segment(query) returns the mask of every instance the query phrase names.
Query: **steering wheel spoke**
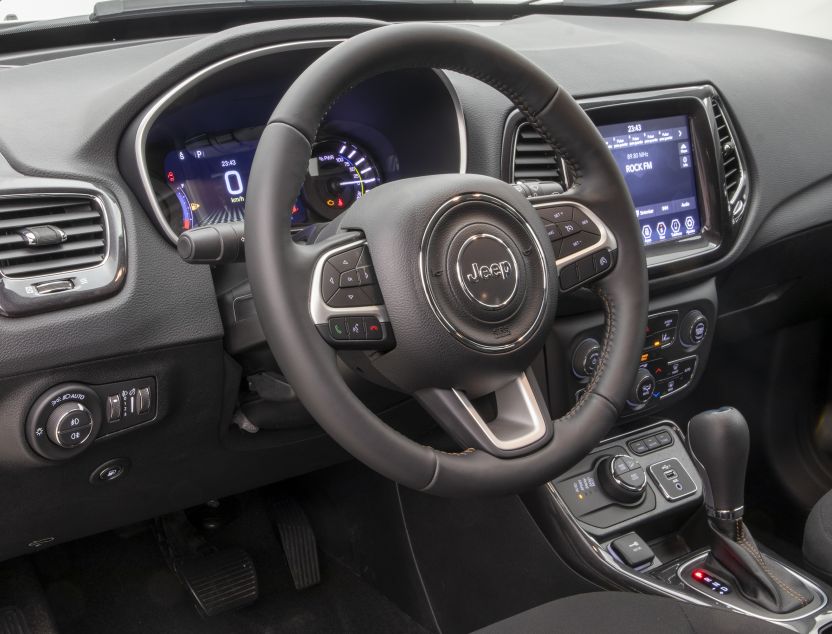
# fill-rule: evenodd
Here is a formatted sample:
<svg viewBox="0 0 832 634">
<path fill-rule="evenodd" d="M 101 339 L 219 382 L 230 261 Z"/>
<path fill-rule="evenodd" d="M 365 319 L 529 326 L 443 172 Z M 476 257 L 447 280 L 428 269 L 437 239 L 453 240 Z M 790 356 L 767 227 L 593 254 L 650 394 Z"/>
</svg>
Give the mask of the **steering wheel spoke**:
<svg viewBox="0 0 832 634">
<path fill-rule="evenodd" d="M 550 439 L 553 432 L 552 421 L 536 380 L 529 370 L 522 373 L 494 392 L 472 401 L 465 392 L 455 389 L 430 388 L 418 391 L 414 396 L 452 438 L 464 448 L 471 448 L 485 451 L 497 457 L 513 457 L 530 453 Z"/>
<path fill-rule="evenodd" d="M 611 230 L 587 204 L 576 198 L 565 198 L 533 205 L 543 222 L 555 253 L 560 283 L 560 290 L 564 292 L 572 291 L 596 281 L 609 273 L 614 268 L 617 251 L 617 242 Z"/>
<path fill-rule="evenodd" d="M 316 251 L 311 277 L 309 309 L 313 321 L 324 340 L 337 349 L 388 349 L 394 346 L 393 334 L 388 313 L 377 280 L 367 240 L 358 234 L 352 232 L 313 247 Z"/>
</svg>

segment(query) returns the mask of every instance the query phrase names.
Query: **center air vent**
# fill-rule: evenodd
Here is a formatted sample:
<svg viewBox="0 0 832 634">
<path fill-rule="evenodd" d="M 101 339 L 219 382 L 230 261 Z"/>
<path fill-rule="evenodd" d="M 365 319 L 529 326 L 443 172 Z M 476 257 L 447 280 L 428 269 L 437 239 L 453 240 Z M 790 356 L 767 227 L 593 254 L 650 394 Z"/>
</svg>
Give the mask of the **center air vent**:
<svg viewBox="0 0 832 634">
<path fill-rule="evenodd" d="M 551 145 L 543 139 L 538 131 L 529 122 L 523 122 L 518 127 L 515 133 L 514 148 L 511 167 L 511 182 L 535 180 L 544 181 L 555 181 L 564 187 L 561 162 Z"/>
<path fill-rule="evenodd" d="M 24 278 L 89 268 L 100 264 L 105 258 L 107 249 L 103 210 L 98 200 L 92 197 L 76 196 L 11 195 L 0 197 L 0 273 L 7 277 Z"/>
<path fill-rule="evenodd" d="M 738 222 L 741 218 L 745 209 L 748 188 L 747 177 L 742 155 L 731 126 L 722 105 L 716 96 L 711 99 L 719 143 L 719 152 L 722 159 L 724 175 L 724 189 L 733 222 Z"/>
</svg>

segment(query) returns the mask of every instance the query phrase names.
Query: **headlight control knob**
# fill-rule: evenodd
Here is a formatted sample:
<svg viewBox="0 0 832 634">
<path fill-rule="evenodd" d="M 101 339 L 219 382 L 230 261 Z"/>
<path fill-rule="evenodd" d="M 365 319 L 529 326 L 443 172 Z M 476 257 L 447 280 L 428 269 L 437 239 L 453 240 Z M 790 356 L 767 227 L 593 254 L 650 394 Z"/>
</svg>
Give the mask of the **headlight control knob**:
<svg viewBox="0 0 832 634">
<path fill-rule="evenodd" d="M 64 448 L 72 448 L 80 446 L 90 438 L 92 430 L 93 420 L 91 412 L 83 405 L 77 402 L 66 402 L 56 407 L 48 418 L 46 427 L 49 439 L 55 444 Z"/>
</svg>

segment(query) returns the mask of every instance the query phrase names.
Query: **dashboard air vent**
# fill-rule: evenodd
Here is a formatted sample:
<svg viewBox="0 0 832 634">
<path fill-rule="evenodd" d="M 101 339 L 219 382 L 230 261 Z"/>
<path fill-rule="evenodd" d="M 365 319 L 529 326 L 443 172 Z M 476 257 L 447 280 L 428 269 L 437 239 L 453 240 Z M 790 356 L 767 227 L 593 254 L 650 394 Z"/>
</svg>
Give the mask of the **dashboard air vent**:
<svg viewBox="0 0 832 634">
<path fill-rule="evenodd" d="M 743 159 L 730 123 L 722 105 L 717 97 L 713 97 L 711 101 L 716 124 L 721 156 L 724 169 L 724 188 L 733 222 L 738 222 L 741 218 L 745 209 L 747 194 L 747 173 L 743 164 Z"/>
<path fill-rule="evenodd" d="M 554 150 L 528 122 L 522 122 L 515 131 L 514 152 L 512 157 L 511 182 L 531 180 L 548 181 L 554 181 L 564 186 L 560 159 Z"/>
<path fill-rule="evenodd" d="M 75 195 L 13 195 L 0 197 L 0 273 L 7 277 L 26 277 L 80 270 L 100 264 L 106 256 L 106 237 L 102 207 L 95 198 Z"/>
</svg>

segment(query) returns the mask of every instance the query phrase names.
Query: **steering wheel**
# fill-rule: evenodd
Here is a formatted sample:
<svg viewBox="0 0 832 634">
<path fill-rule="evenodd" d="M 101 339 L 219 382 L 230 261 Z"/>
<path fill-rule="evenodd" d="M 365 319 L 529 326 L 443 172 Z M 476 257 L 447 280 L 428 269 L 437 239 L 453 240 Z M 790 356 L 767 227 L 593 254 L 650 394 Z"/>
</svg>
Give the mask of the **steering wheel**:
<svg viewBox="0 0 832 634">
<path fill-rule="evenodd" d="M 254 300 L 268 344 L 304 406 L 336 442 L 370 468 L 410 488 L 445 496 L 497 495 L 522 491 L 555 478 L 588 453 L 616 421 L 635 376 L 646 324 L 648 288 L 644 252 L 632 202 L 620 171 L 592 122 L 564 89 L 524 56 L 482 34 L 447 25 L 405 24 L 381 27 L 353 37 L 320 56 L 287 90 L 264 129 L 252 166 L 246 206 L 246 259 Z M 449 174 L 406 179 L 383 184 L 359 199 L 333 225 L 326 238 L 309 245 L 292 241 L 288 213 L 304 181 L 319 125 L 336 98 L 366 78 L 404 68 L 438 68 L 456 71 L 484 81 L 507 96 L 568 164 L 574 184 L 553 203 L 537 208 L 510 184 L 482 175 Z M 588 279 L 605 307 L 605 333 L 597 369 L 585 391 L 571 411 L 553 422 L 530 367 L 553 327 L 559 291 L 583 279 Z M 346 356 L 370 379 L 414 396 L 464 450 L 449 454 L 415 442 L 386 425 L 351 392 L 336 365 L 338 355 Z M 544 218 L 553 222 L 570 216 L 588 229 L 582 240 L 555 254 Z"/>
</svg>

